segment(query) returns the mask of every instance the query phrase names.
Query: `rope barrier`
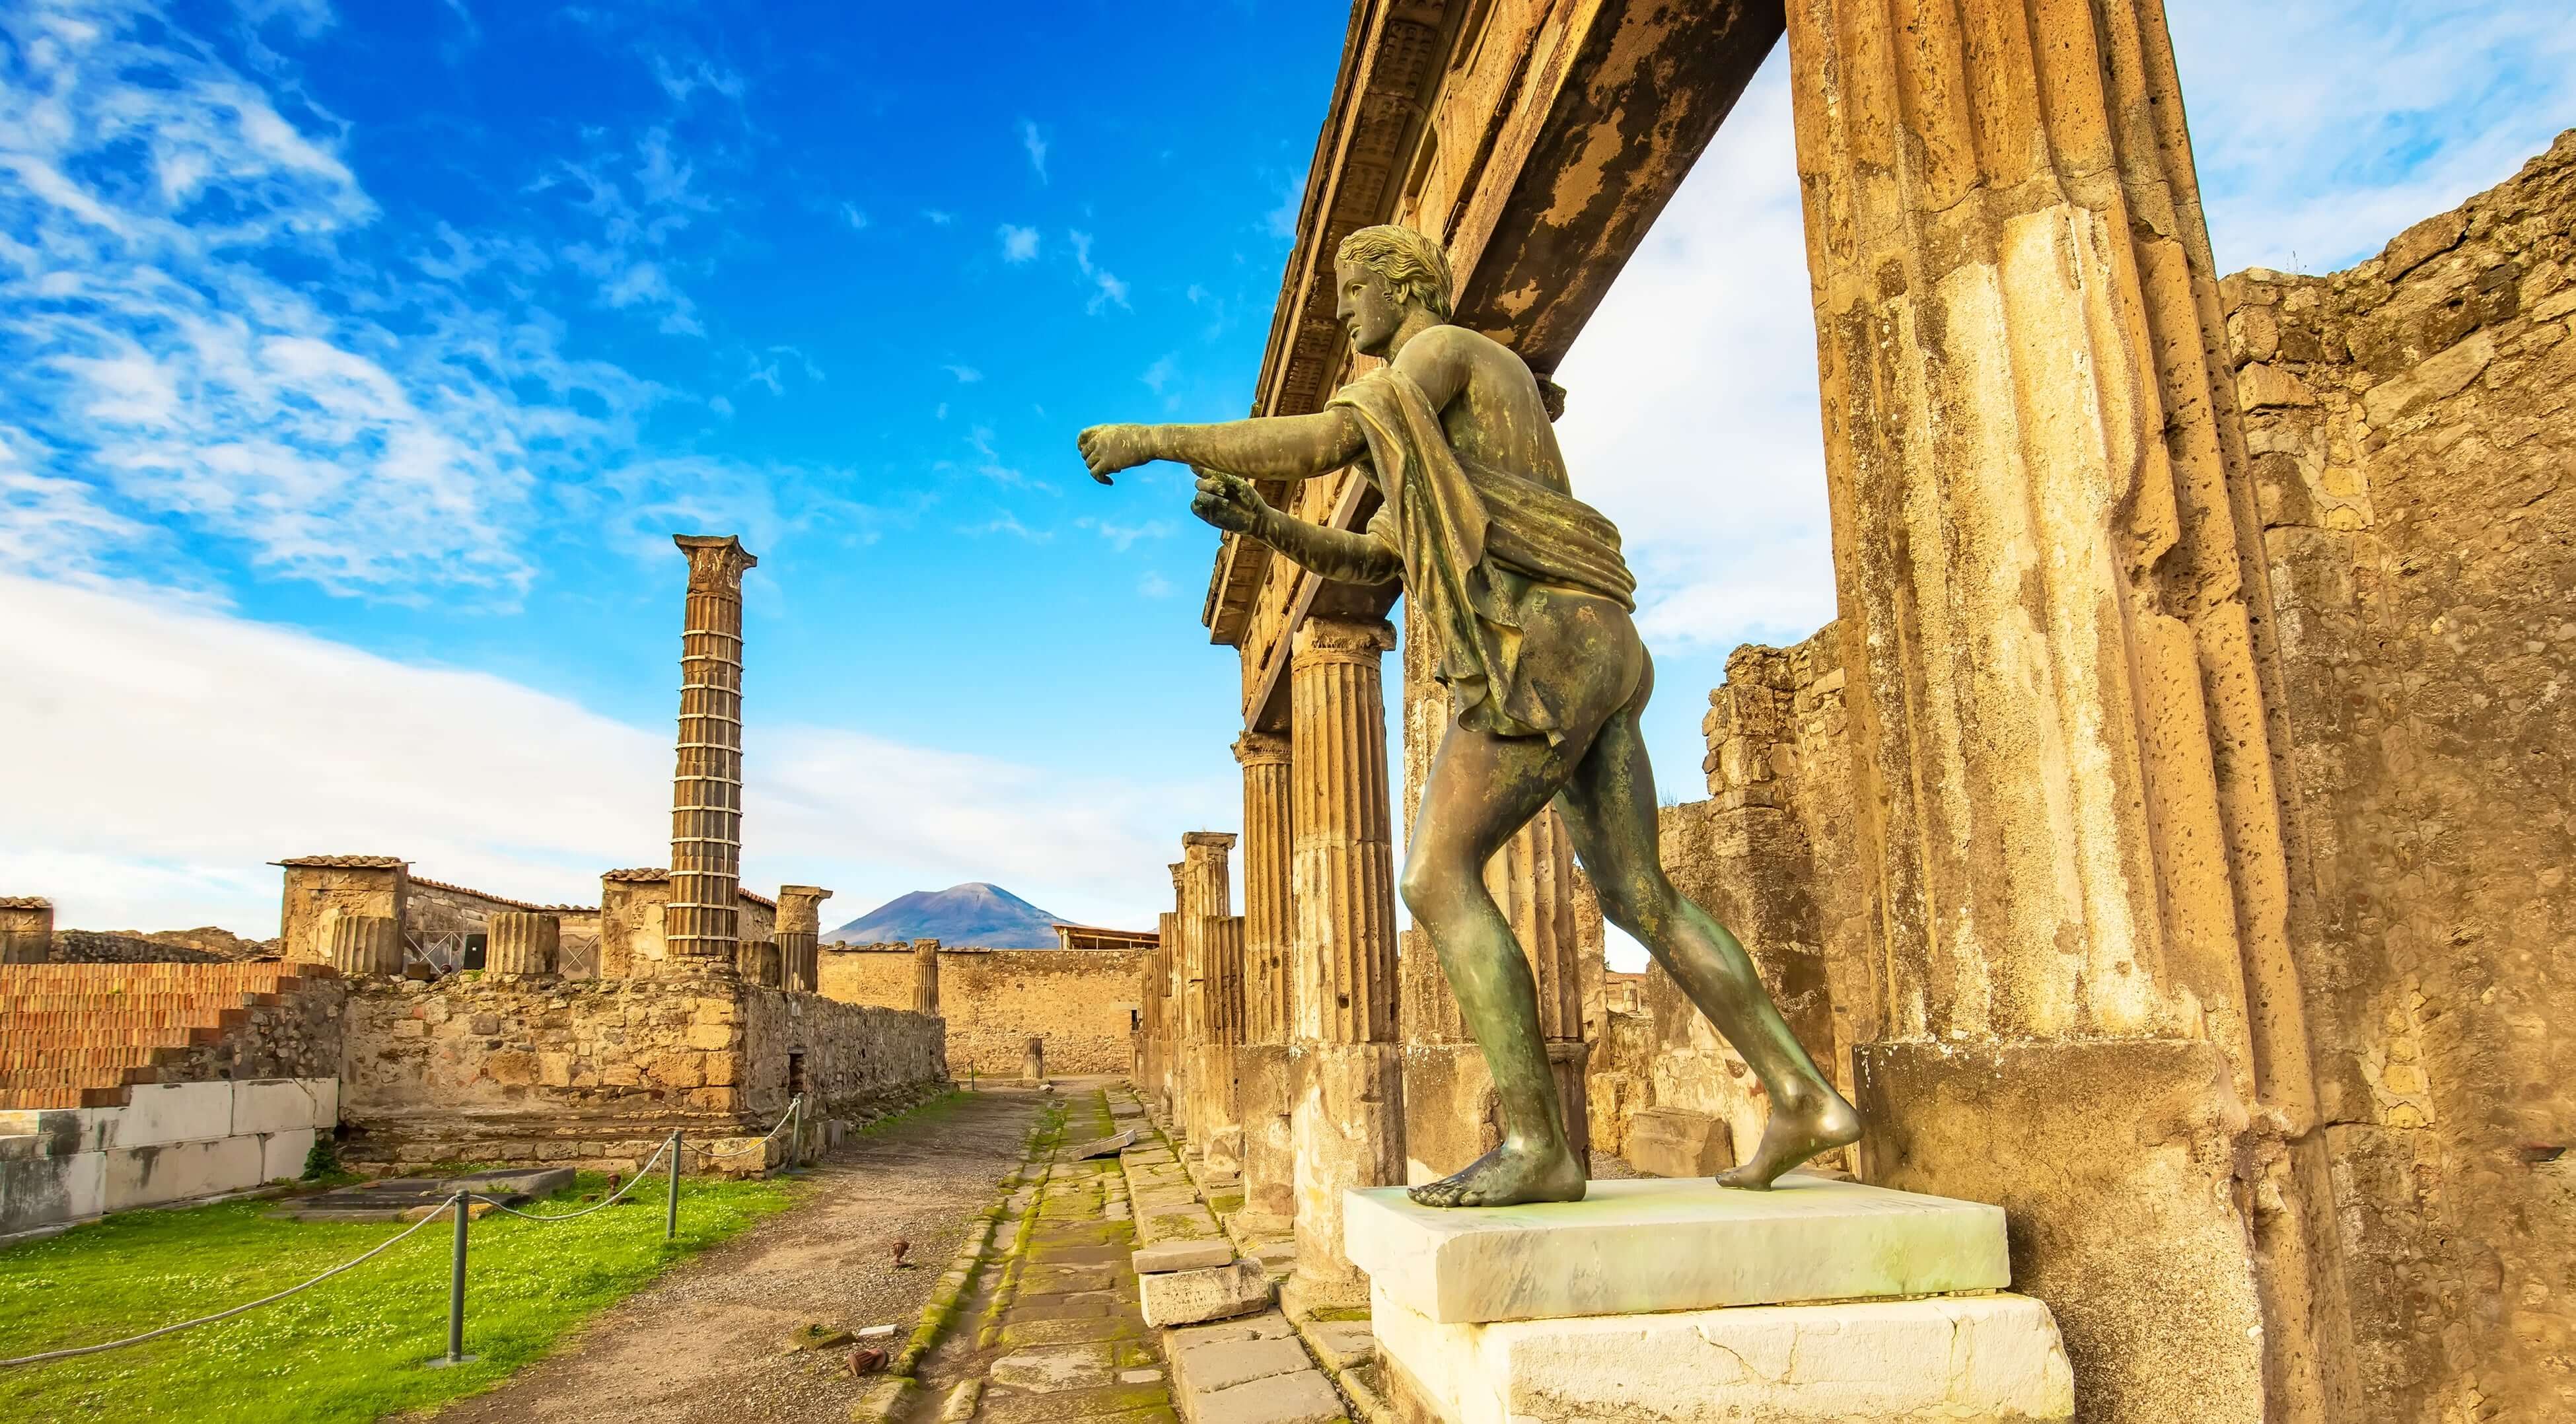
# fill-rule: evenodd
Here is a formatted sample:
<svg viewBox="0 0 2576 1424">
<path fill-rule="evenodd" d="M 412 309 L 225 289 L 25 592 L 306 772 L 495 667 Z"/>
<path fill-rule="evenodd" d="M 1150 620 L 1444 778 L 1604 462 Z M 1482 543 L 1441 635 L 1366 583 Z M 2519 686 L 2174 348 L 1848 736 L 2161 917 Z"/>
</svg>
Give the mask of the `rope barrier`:
<svg viewBox="0 0 2576 1424">
<path fill-rule="evenodd" d="M 393 1237 L 349 1261 L 329 1269 L 296 1286 L 214 1314 L 160 1328 L 120 1340 L 0 1360 L 0 1368 L 26 1366 L 99 1353 L 139 1343 L 238 1315 L 292 1296 L 370 1260 L 429 1225 L 451 1208 L 461 1210 L 465 1194 L 459 1193 L 437 1210 Z"/>
<path fill-rule="evenodd" d="M 740 1147 L 722 1150 L 701 1149 L 703 1156 L 718 1157 L 742 1155 L 765 1146 L 796 1118 L 803 1100 L 800 1093 L 788 1106 L 785 1114 L 770 1132 L 756 1142 Z"/>
<path fill-rule="evenodd" d="M 665 1152 L 673 1149 L 679 1135 L 675 1133 L 664 1139 L 655 1152 L 636 1168 L 634 1174 L 617 1192 L 601 1202 L 566 1213 L 540 1214 L 526 1212 L 507 1205 L 498 1199 L 478 1193 L 467 1194 L 473 1199 L 495 1210 L 527 1220 L 542 1222 L 566 1221 L 579 1218 L 612 1206 L 635 1189 Z"/>
</svg>

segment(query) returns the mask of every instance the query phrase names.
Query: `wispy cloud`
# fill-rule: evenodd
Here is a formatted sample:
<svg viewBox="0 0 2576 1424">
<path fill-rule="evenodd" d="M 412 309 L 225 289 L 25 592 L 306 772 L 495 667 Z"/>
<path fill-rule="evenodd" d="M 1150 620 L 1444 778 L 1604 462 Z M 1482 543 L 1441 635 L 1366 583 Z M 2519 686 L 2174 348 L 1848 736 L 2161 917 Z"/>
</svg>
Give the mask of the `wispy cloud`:
<svg viewBox="0 0 2576 1424">
<path fill-rule="evenodd" d="M 657 861 L 668 843 L 669 727 L 637 727 L 485 672 L 396 661 L 322 638 L 131 590 L 84 589 L 0 573 L 0 660 L 48 696 L 0 698 L 0 743 L 52 749 L 12 767 L 13 792 L 34 805 L 82 807 L 78 818 L 13 818 L 0 826 L 0 864 L 57 900 L 62 924 L 101 929 L 215 924 L 261 937 L 276 932 L 278 856 L 325 849 L 405 855 L 426 874 L 536 901 L 595 902 L 602 868 Z M 1236 790 L 1222 774 L 1201 783 L 1100 777 L 934 749 L 851 729 L 763 721 L 746 727 L 746 885 L 826 883 L 859 908 L 921 885 L 995 878 L 1061 912 L 1105 923 L 1149 924 L 1174 816 L 1220 816 Z M 494 819 L 490 786 L 543 788 L 545 815 Z M 631 650 L 641 659 L 668 656 L 658 640 Z"/>
<path fill-rule="evenodd" d="M 1139 524 L 1130 525 L 1083 515 L 1074 521 L 1075 526 L 1092 531 L 1115 550 L 1124 553 L 1140 540 L 1168 537 L 1175 527 L 1168 521 L 1152 520 Z"/>
<path fill-rule="evenodd" d="M 1042 184 L 1049 181 L 1047 166 L 1048 142 L 1037 125 L 1031 121 L 1023 120 L 1020 126 L 1020 136 L 1024 150 L 1034 171 Z"/>
<path fill-rule="evenodd" d="M 985 523 L 966 527 L 960 531 L 970 535 L 1008 534 L 1033 543 L 1050 542 L 1054 536 L 1052 532 L 1033 530 L 1021 522 L 1015 515 L 1006 511 L 1000 512 Z"/>
<path fill-rule="evenodd" d="M 746 82 L 740 74 L 701 57 L 676 59 L 656 52 L 649 60 L 656 81 L 675 103 L 686 104 L 694 93 L 704 90 L 730 100 L 740 100 L 746 91 Z"/>
<path fill-rule="evenodd" d="M 1175 591 L 1174 587 L 1167 578 L 1158 572 L 1149 571 L 1139 580 L 1138 593 L 1147 599 L 1160 599 L 1170 597 Z"/>
<path fill-rule="evenodd" d="M 854 204 L 845 201 L 840 206 L 840 212 L 848 226 L 854 231 L 865 230 L 869 225 L 868 214 Z"/>
<path fill-rule="evenodd" d="M 927 207 L 920 212 L 924 219 L 936 226 L 946 227 L 954 222 L 954 214 L 945 210 Z"/>
<path fill-rule="evenodd" d="M 1126 283 L 1107 270 L 1096 265 L 1092 258 L 1093 236 L 1087 232 L 1072 230 L 1066 235 L 1074 253 L 1078 272 L 1093 294 L 1086 305 L 1087 313 L 1097 315 L 1111 303 L 1123 309 L 1129 309 L 1129 289 Z"/>
<path fill-rule="evenodd" d="M 1178 364 L 1177 353 L 1166 353 L 1151 364 L 1139 377 L 1141 383 L 1147 385 L 1156 395 L 1163 395 L 1178 376 Z"/>
<path fill-rule="evenodd" d="M 971 384 L 983 380 L 983 373 L 977 368 L 967 365 L 955 363 L 947 363 L 941 368 L 962 384 Z"/>
<path fill-rule="evenodd" d="M 1003 257 L 1006 262 L 1015 264 L 1028 262 L 1039 254 L 1040 234 L 1035 228 L 1003 224 L 997 229 Z"/>
</svg>

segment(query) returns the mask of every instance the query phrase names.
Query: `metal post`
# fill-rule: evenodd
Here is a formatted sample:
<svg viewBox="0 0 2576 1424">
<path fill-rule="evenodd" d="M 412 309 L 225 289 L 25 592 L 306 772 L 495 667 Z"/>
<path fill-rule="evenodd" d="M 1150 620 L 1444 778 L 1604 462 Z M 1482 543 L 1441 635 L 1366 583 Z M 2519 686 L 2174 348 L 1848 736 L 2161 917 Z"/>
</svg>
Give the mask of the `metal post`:
<svg viewBox="0 0 2576 1424">
<path fill-rule="evenodd" d="M 794 1119 L 791 1131 L 791 1145 L 789 1155 L 789 1165 L 792 1169 L 801 1167 L 804 1159 L 804 1135 L 806 1128 L 804 1112 L 803 1096 L 800 1092 L 791 1102 L 791 1113 Z"/>
<path fill-rule="evenodd" d="M 682 1133 L 676 1129 L 671 1136 L 668 1147 L 669 1154 L 666 1211 L 666 1241 L 676 1240 L 680 1189 L 680 1159 L 682 1147 Z"/>
<path fill-rule="evenodd" d="M 466 1362 L 469 1357 L 464 1352 L 464 1315 L 469 1241 L 470 1203 L 467 1194 L 459 1192 L 451 1201 L 455 1216 L 448 1328 L 448 1348 L 444 1363 L 451 1366 Z"/>
</svg>

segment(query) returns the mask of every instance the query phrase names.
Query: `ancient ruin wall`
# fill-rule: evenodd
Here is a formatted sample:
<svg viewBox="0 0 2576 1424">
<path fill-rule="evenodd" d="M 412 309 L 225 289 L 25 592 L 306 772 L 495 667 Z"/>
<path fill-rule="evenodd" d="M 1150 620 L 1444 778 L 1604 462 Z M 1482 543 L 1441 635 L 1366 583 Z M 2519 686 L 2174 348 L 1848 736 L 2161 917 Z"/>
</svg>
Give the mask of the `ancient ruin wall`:
<svg viewBox="0 0 2576 1424">
<path fill-rule="evenodd" d="M 2363 1398 L 2372 1418 L 2413 1424 L 2462 1417 L 2576 1417 L 2566 1343 L 2576 1311 L 2576 1111 L 2576 911 L 2565 882 L 2576 855 L 2569 794 L 2576 743 L 2576 339 L 2576 131 L 2505 184 L 2399 235 L 2377 259 L 2323 278 L 2250 271 L 2227 280 L 2228 329 L 2270 559 L 2295 756 L 2292 794 L 2313 848 L 2321 937 L 2300 963 L 2326 1143 L 2331 1155 Z"/>
<path fill-rule="evenodd" d="M 772 1120 L 789 1103 L 791 1072 L 802 1081 L 810 1116 L 856 1118 L 884 1111 L 916 1098 L 925 1088 L 946 1081 L 945 1041 L 941 1020 L 908 1011 L 839 1002 L 817 995 L 756 986 L 745 988 L 743 999 L 744 1102 L 756 1116 Z"/>
<path fill-rule="evenodd" d="M 1048 1071 L 1060 1074 L 1128 1073 L 1133 1067 L 1133 1024 L 1141 1006 L 1138 984 L 1149 956 L 1141 950 L 991 950 L 942 948 L 940 958 L 940 1002 L 947 1029 L 948 1075 L 963 1082 L 971 1071 L 986 1077 L 1017 1075 L 1028 1036 L 1045 1036 Z M 911 1005 L 915 972 L 909 944 L 825 945 L 820 952 L 820 991 L 826 998 L 901 1009 Z"/>
</svg>

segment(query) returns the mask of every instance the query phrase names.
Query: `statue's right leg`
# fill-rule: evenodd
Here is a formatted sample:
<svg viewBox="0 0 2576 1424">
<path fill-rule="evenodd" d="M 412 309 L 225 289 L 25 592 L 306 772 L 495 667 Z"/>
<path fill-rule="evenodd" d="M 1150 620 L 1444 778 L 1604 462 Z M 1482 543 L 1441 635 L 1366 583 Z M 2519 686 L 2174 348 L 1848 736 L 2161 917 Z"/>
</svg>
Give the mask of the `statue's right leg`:
<svg viewBox="0 0 2576 1424">
<path fill-rule="evenodd" d="M 1570 1148 L 1538 1014 L 1535 986 L 1528 960 L 1483 880 L 1483 868 L 1505 841 L 1547 804 L 1570 773 L 1572 754 L 1542 737 L 1498 737 L 1451 723 L 1434 758 L 1408 844 L 1401 889 L 1416 924 L 1426 934 L 1495 1081 L 1503 1141 L 1494 1151 L 1447 1178 L 1413 1188 L 1412 1199 L 1430 1206 L 1491 1206 L 1581 1199 L 1589 1173 Z"/>
<path fill-rule="evenodd" d="M 1656 795 L 1638 718 L 1652 685 L 1650 672 L 1627 707 L 1611 717 L 1574 771 L 1559 803 L 1579 859 L 1594 885 L 1606 917 L 1640 941 L 1751 1067 L 1769 1095 L 1769 1119 L 1761 1142 L 1751 1158 L 1717 1178 L 1726 1185 L 1763 1190 L 1783 1173 L 1818 1154 L 1858 1140 L 1860 1117 L 1818 1069 L 1780 1013 L 1742 945 L 1704 909 L 1672 885 L 1660 866 Z"/>
</svg>

